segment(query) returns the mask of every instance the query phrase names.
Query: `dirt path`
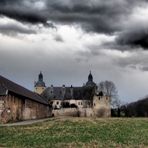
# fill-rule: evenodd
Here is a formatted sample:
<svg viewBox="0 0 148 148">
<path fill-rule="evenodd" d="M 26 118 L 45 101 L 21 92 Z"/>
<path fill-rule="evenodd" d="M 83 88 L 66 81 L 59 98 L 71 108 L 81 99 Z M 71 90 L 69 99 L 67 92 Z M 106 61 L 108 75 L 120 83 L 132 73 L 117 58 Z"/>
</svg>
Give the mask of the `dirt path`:
<svg viewBox="0 0 148 148">
<path fill-rule="evenodd" d="M 49 120 L 49 118 L 45 118 L 45 119 L 31 120 L 24 121 L 13 123 L 4 124 L 0 124 L 0 127 L 4 127 L 9 126 L 7 127 L 12 126 L 16 126 L 27 125 L 31 125 L 31 124 L 43 122 Z"/>
</svg>

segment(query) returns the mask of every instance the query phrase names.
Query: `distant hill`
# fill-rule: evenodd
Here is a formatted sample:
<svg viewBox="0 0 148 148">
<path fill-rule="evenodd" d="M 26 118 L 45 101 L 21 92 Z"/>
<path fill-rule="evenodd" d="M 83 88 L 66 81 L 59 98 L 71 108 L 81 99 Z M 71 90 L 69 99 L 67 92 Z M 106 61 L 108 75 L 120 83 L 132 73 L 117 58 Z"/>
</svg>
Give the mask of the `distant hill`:
<svg viewBox="0 0 148 148">
<path fill-rule="evenodd" d="M 124 116 L 131 117 L 148 117 L 148 95 L 146 98 L 139 100 L 135 102 L 133 102 L 127 105 L 123 105 L 121 108 L 121 111 L 126 115 Z"/>
</svg>

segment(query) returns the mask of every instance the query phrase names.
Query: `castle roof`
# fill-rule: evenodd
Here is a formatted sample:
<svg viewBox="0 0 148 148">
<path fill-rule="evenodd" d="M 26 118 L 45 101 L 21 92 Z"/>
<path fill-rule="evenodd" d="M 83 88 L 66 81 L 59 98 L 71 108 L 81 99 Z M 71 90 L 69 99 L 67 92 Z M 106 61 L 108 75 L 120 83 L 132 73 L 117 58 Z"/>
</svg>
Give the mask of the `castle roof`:
<svg viewBox="0 0 148 148">
<path fill-rule="evenodd" d="M 44 92 L 42 93 L 42 97 L 43 97 L 49 100 L 58 99 L 59 101 L 59 99 L 63 100 L 62 99 L 66 100 L 70 99 L 81 100 L 91 100 L 93 96 L 95 93 L 96 85 L 93 81 L 93 77 L 91 73 L 91 70 L 90 73 L 88 76 L 88 80 L 86 84 L 82 87 L 65 87 L 65 85 L 64 85 L 61 87 L 53 87 L 53 85 L 50 87 L 46 88 Z"/>
<path fill-rule="evenodd" d="M 71 99 L 80 100 L 91 100 L 93 96 L 94 89 L 93 88 L 77 87 L 48 87 L 42 94 L 42 96 L 49 100 L 59 99 L 62 100 L 67 100 Z"/>
</svg>

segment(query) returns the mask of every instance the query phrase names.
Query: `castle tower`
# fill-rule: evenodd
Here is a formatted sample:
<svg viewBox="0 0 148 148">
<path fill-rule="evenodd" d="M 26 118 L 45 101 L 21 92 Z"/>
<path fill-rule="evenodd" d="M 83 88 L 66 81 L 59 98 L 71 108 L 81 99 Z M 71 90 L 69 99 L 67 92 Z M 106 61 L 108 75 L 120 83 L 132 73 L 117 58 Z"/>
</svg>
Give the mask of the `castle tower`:
<svg viewBox="0 0 148 148">
<path fill-rule="evenodd" d="M 110 97 L 104 95 L 102 91 L 94 95 L 93 100 L 93 110 L 96 117 L 110 117 L 111 115 L 111 110 L 110 101 Z"/>
<path fill-rule="evenodd" d="M 40 74 L 38 76 L 38 80 L 39 81 L 35 82 L 34 87 L 34 91 L 39 94 L 41 94 L 45 89 L 46 88 L 45 83 L 43 80 L 43 75 L 41 71 Z"/>
</svg>

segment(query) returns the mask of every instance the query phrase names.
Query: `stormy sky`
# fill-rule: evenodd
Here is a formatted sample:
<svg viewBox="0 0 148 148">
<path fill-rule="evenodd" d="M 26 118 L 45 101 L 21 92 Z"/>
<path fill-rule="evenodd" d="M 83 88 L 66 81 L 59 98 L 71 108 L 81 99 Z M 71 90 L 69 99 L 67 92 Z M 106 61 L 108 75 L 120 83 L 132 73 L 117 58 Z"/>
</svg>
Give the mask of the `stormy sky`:
<svg viewBox="0 0 148 148">
<path fill-rule="evenodd" d="M 80 86 L 86 83 L 89 72 L 91 70 L 94 77 L 94 81 L 98 83 L 105 80 L 110 80 L 114 82 L 118 90 L 119 95 L 122 102 L 131 102 L 148 95 L 148 23 L 148 0 L 88 0 L 8 0 L 0 0 L 0 74 L 32 90 L 33 90 L 34 81 L 37 80 L 38 73 L 42 71 L 44 75 L 44 79 L 47 86 L 53 85 L 58 86 L 67 85 Z"/>
</svg>

